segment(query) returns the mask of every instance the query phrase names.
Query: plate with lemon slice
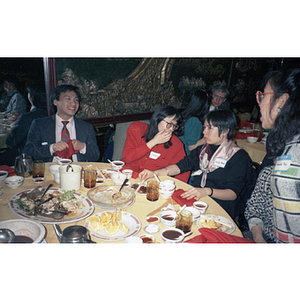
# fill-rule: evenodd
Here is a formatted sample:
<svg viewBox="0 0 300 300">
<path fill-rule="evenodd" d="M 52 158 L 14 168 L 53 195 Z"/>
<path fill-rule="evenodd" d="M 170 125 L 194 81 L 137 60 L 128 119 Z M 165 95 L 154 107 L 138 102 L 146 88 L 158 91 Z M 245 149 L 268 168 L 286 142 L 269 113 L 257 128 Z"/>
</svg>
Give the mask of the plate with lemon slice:
<svg viewBox="0 0 300 300">
<path fill-rule="evenodd" d="M 84 226 L 90 231 L 91 237 L 105 241 L 116 241 L 125 239 L 136 234 L 140 231 L 141 227 L 141 223 L 139 219 L 131 213 L 122 211 L 121 209 L 115 209 L 117 210 L 103 211 L 95 214 L 86 219 Z"/>
</svg>

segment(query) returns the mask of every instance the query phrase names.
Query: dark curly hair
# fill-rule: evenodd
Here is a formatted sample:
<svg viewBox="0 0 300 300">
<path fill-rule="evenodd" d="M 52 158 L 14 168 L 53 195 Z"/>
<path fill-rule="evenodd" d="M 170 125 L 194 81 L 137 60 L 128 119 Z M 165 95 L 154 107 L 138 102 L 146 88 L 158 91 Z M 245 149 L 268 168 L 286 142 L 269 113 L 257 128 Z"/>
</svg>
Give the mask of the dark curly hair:
<svg viewBox="0 0 300 300">
<path fill-rule="evenodd" d="M 287 142 L 293 138 L 296 135 L 300 133 L 300 68 L 296 68 L 291 70 L 280 70 L 268 72 L 263 79 L 263 84 L 262 89 L 269 82 L 274 92 L 274 94 L 271 100 L 270 112 L 279 99 L 283 94 L 287 93 L 289 96 L 276 119 L 274 123 L 274 126 L 271 130 L 268 136 L 268 156 L 272 158 L 280 156 L 283 152 Z"/>
</svg>

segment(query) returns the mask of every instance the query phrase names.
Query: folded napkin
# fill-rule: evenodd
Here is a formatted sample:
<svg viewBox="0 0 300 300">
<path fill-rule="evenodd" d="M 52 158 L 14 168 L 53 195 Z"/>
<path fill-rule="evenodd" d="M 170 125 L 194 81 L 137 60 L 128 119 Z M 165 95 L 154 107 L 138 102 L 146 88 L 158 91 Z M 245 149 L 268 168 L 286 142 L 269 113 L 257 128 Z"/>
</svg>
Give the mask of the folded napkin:
<svg viewBox="0 0 300 300">
<path fill-rule="evenodd" d="M 5 171 L 9 172 L 8 173 L 8 177 L 16 175 L 14 168 L 10 167 L 6 165 L 1 165 L 0 168 L 0 170 Z"/>
<path fill-rule="evenodd" d="M 191 206 L 196 200 L 197 199 L 192 199 L 188 200 L 184 198 L 181 197 L 181 196 L 185 191 L 182 189 L 177 189 L 179 190 L 175 190 L 172 196 L 173 199 L 181 206 L 183 206 L 185 203 L 187 206 Z"/>
<path fill-rule="evenodd" d="M 72 142 L 72 140 L 67 140 L 69 141 L 66 141 L 69 146 L 69 148 L 67 148 L 61 151 L 57 151 L 54 155 L 65 159 L 71 159 L 73 154 L 77 154 L 79 152 L 78 150 L 74 150 Z"/>
<path fill-rule="evenodd" d="M 253 125 L 248 121 L 241 121 L 238 125 L 239 128 L 247 127 L 253 129 Z"/>
<path fill-rule="evenodd" d="M 253 240 L 245 238 L 239 237 L 222 232 L 219 232 L 209 228 L 200 228 L 199 231 L 201 234 L 189 240 L 185 241 L 185 243 L 255 243 Z"/>
</svg>

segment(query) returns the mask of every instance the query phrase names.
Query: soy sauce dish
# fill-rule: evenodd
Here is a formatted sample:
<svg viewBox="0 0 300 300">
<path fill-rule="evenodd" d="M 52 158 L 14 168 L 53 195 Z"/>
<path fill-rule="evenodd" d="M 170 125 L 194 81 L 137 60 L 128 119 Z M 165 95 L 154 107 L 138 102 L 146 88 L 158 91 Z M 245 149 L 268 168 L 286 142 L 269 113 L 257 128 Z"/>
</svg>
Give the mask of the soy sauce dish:
<svg viewBox="0 0 300 300">
<path fill-rule="evenodd" d="M 161 236 L 162 238 L 165 243 L 182 243 L 182 242 L 184 238 L 184 232 L 181 230 L 177 228 L 167 228 L 163 230 L 162 229 Z"/>
</svg>

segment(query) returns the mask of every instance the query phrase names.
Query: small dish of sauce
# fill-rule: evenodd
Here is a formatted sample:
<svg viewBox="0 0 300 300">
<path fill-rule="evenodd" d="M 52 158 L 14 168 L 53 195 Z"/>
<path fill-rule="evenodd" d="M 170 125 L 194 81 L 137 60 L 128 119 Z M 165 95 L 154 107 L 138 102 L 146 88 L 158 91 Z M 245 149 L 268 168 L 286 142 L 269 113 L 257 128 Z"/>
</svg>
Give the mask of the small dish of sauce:
<svg viewBox="0 0 300 300">
<path fill-rule="evenodd" d="M 158 216 L 148 216 L 146 219 L 148 223 L 158 223 L 160 220 Z"/>
<path fill-rule="evenodd" d="M 20 235 L 16 235 L 14 239 L 13 243 L 32 243 L 34 242 L 32 238 L 25 236 Z"/>
</svg>

